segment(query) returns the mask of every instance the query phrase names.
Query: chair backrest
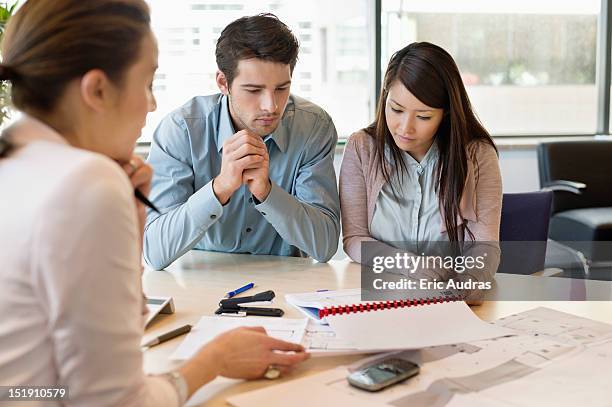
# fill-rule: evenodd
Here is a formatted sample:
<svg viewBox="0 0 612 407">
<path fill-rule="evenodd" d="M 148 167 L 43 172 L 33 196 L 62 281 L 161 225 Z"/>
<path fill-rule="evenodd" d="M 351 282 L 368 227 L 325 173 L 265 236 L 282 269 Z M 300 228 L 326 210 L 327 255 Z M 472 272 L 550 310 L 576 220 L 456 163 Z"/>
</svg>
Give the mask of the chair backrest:
<svg viewBox="0 0 612 407">
<path fill-rule="evenodd" d="M 535 192 L 503 194 L 500 230 L 501 262 L 497 272 L 517 274 L 531 274 L 544 268 L 552 198 L 552 191 L 539 191 Z"/>
<path fill-rule="evenodd" d="M 586 184 L 586 188 L 578 195 L 564 191 L 554 191 L 552 214 L 571 209 L 593 207 L 601 207 L 612 206 L 612 184 L 610 176 L 612 172 L 612 141 L 598 140 L 584 141 L 547 142 L 539 144 L 537 149 L 540 185 L 542 189 L 550 182 L 557 180 L 565 180 L 579 182 Z"/>
<path fill-rule="evenodd" d="M 548 236 L 548 231 L 552 198 L 552 192 L 548 191 L 535 191 L 537 192 L 517 193 L 508 193 L 503 195 L 501 219 L 500 232 L 500 241 L 546 241 Z"/>
</svg>

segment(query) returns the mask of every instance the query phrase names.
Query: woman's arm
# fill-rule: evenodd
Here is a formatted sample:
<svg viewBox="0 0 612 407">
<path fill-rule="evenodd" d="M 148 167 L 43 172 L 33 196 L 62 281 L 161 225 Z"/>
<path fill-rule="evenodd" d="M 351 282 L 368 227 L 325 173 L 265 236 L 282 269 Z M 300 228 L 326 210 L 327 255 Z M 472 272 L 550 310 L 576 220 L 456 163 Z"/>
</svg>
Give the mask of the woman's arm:
<svg viewBox="0 0 612 407">
<path fill-rule="evenodd" d="M 293 366 L 303 361 L 309 357 L 301 345 L 290 343 L 267 336 L 265 329 L 261 327 L 244 327 L 232 330 L 220 335 L 203 347 L 195 356 L 179 369 L 187 383 L 189 397 L 202 386 L 211 381 L 218 375 L 232 378 L 253 379 L 262 377 L 269 366 L 273 365 L 283 374 L 289 372 Z"/>
<path fill-rule="evenodd" d="M 450 276 L 457 281 L 467 281 L 492 282 L 500 261 L 499 233 L 501 218 L 502 194 L 502 181 L 498 157 L 494 148 L 490 145 L 483 142 L 476 142 L 471 146 L 472 150 L 468 153 L 473 162 L 475 185 L 475 198 L 474 207 L 477 221 L 468 223 L 468 227 L 473 235 L 473 243 L 470 247 L 470 237 L 467 232 L 465 238 L 467 249 L 463 252 L 464 256 L 478 257 L 486 259 L 484 268 L 467 270 L 462 273 L 453 272 Z M 477 290 L 468 290 L 463 293 L 464 298 L 471 303 L 477 303 L 483 299 L 485 292 Z"/>
<path fill-rule="evenodd" d="M 394 253 L 396 249 L 371 237 L 368 224 L 367 193 L 367 186 L 362 161 L 363 147 L 364 143 L 359 141 L 359 137 L 370 137 L 357 131 L 348 139 L 345 149 L 340 171 L 339 182 L 339 187 L 341 210 L 343 241 L 343 249 L 354 262 L 362 263 L 361 248 L 363 242 L 372 242 L 372 256 L 376 253 Z"/>
<path fill-rule="evenodd" d="M 502 181 L 498 157 L 494 148 L 488 144 L 481 142 L 476 142 L 473 148 L 474 175 L 476 184 L 475 189 L 475 194 L 476 198 L 475 207 L 477 221 L 469 223 L 468 227 L 474 235 L 474 240 L 484 242 L 498 242 L 500 229 L 502 200 Z"/>
</svg>

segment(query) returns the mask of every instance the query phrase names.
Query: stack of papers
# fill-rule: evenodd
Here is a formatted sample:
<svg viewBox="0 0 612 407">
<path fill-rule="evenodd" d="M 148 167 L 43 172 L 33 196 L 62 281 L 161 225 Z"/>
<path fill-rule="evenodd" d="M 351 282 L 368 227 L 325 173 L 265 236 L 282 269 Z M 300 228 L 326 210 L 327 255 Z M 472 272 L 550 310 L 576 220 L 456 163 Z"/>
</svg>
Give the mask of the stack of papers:
<svg viewBox="0 0 612 407">
<path fill-rule="evenodd" d="M 512 330 L 497 326 L 483 321 L 474 314 L 466 303 L 458 301 L 375 311 L 341 314 L 327 317 L 330 327 L 340 340 L 350 341 L 355 349 L 363 351 L 386 351 L 402 349 L 416 349 L 432 346 L 446 345 L 505 336 L 515 334 Z"/>
<path fill-rule="evenodd" d="M 408 360 L 420 365 L 420 374 L 380 392 L 370 393 L 356 389 L 347 383 L 346 376 L 354 370 L 390 356 L 383 354 L 368 358 L 352 366 L 343 366 L 317 374 L 230 397 L 227 402 L 236 407 L 277 406 L 347 405 L 363 407 L 386 406 L 392 407 L 415 406 L 521 406 L 610 406 L 610 392 L 609 385 L 612 380 L 612 371 L 609 367 L 612 359 L 612 325 L 545 308 L 537 308 L 497 320 L 495 326 L 513 329 L 515 336 L 395 353 L 393 357 Z"/>
<path fill-rule="evenodd" d="M 289 342 L 300 343 L 315 356 L 327 356 L 351 353 L 369 353 L 403 349 L 413 349 L 500 337 L 514 334 L 511 330 L 482 321 L 476 316 L 464 302 L 447 302 L 427 305 L 327 316 L 328 326 L 310 322 L 305 318 L 300 319 L 257 317 L 234 318 L 218 316 L 214 317 L 206 316 L 201 318 L 171 357 L 176 360 L 184 360 L 190 358 L 205 344 L 221 333 L 242 326 L 262 326 L 272 336 Z M 354 294 L 348 293 L 346 297 Z"/>
<path fill-rule="evenodd" d="M 301 343 L 306 331 L 307 319 L 301 319 L 278 318 L 264 317 L 242 317 L 204 316 L 200 320 L 192 329 L 170 358 L 174 360 L 185 360 L 190 358 L 196 354 L 202 346 L 213 339 L 221 333 L 240 327 L 249 327 L 260 326 L 265 328 L 268 335 L 286 341 L 296 343 Z"/>
</svg>

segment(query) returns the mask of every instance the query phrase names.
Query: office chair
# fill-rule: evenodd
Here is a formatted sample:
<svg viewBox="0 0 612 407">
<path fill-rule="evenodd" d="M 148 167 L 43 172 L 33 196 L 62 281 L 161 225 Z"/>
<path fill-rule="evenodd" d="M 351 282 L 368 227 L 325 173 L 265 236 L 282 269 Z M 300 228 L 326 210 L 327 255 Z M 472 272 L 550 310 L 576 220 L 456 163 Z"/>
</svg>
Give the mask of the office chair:
<svg viewBox="0 0 612 407">
<path fill-rule="evenodd" d="M 552 196 L 552 191 L 538 191 L 534 192 L 503 194 L 500 230 L 500 238 L 501 258 L 498 273 L 525 274 L 532 274 L 543 270 L 545 262 Z"/>
<path fill-rule="evenodd" d="M 585 141 L 545 142 L 537 147 L 540 183 L 542 188 L 553 191 L 552 217 L 550 223 L 549 237 L 554 240 L 561 241 L 584 254 L 592 264 L 612 262 L 612 243 L 603 243 L 612 240 L 612 141 L 593 140 Z"/>
</svg>

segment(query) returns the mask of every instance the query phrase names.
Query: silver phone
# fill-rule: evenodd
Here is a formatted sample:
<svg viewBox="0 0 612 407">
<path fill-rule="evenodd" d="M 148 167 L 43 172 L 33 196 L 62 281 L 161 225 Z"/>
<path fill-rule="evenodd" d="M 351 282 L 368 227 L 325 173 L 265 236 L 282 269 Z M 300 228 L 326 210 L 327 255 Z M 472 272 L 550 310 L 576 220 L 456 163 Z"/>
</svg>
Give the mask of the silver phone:
<svg viewBox="0 0 612 407">
<path fill-rule="evenodd" d="M 349 384 L 358 388 L 373 392 L 381 390 L 396 383 L 400 382 L 418 374 L 419 372 L 419 365 L 399 358 L 389 358 L 349 374 L 347 377 Z"/>
</svg>

